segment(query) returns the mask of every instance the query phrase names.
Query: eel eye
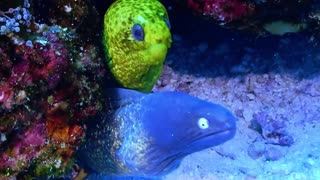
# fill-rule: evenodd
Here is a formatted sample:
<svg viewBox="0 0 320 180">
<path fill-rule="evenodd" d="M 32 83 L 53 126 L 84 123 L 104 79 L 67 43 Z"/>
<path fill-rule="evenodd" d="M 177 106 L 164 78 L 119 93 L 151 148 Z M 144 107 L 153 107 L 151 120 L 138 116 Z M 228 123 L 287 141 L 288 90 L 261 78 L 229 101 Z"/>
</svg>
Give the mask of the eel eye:
<svg viewBox="0 0 320 180">
<path fill-rule="evenodd" d="M 131 30 L 132 36 L 135 40 L 139 41 L 143 41 L 144 39 L 144 31 L 143 27 L 139 24 L 134 24 Z"/>
<path fill-rule="evenodd" d="M 171 29 L 171 25 L 169 19 L 165 17 L 163 17 L 163 18 L 169 29 Z"/>
<path fill-rule="evenodd" d="M 209 128 L 209 123 L 207 119 L 205 118 L 199 118 L 198 121 L 198 127 L 201 129 L 205 129 Z"/>
</svg>

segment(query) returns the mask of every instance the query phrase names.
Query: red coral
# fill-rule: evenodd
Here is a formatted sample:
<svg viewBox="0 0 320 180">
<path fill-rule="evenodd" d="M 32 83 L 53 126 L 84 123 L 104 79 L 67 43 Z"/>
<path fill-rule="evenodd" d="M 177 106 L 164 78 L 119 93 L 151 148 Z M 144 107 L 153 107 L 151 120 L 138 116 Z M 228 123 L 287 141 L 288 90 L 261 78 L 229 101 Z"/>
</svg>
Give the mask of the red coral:
<svg viewBox="0 0 320 180">
<path fill-rule="evenodd" d="M 252 13 L 254 9 L 254 5 L 244 2 L 237 0 L 188 0 L 188 6 L 192 9 L 198 13 L 201 13 L 202 15 L 211 17 L 218 21 L 225 22 L 230 22 L 235 20 L 239 20 L 242 17 Z"/>
</svg>

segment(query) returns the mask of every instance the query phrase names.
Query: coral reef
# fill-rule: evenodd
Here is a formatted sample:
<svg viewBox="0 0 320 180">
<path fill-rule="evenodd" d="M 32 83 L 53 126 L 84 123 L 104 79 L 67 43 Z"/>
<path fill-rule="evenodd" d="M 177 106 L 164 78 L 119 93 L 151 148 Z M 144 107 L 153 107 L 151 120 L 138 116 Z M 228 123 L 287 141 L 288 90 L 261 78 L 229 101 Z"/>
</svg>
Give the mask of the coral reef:
<svg viewBox="0 0 320 180">
<path fill-rule="evenodd" d="M 76 28 L 82 25 L 82 24 L 88 16 L 90 14 L 90 10 L 89 6 L 90 4 L 88 1 L 82 0 L 73 1 L 71 2 L 63 0 L 31 0 L 32 5 L 34 10 L 38 13 L 34 15 L 36 19 L 42 22 L 44 22 L 50 25 L 58 25 L 63 27 Z"/>
<path fill-rule="evenodd" d="M 31 15 L 28 9 L 30 6 L 29 1 L 23 1 L 23 6 L 20 7 L 20 6 L 13 8 L 12 7 L 5 11 L 0 10 L 0 35 L 4 35 L 9 33 L 12 32 L 20 32 L 20 29 L 23 27 L 30 27 L 31 21 Z"/>
<path fill-rule="evenodd" d="M 174 15 L 175 11 L 184 13 L 180 16 L 190 15 L 190 17 L 185 19 L 195 18 L 191 16 L 197 15 L 194 17 L 200 17 L 209 24 L 218 24 L 218 25 L 242 31 L 252 32 L 263 36 L 272 34 L 275 35 L 281 35 L 294 32 L 315 30 L 319 31 L 319 3 L 308 0 L 256 0 L 173 0 L 169 1 L 164 1 L 166 5 Z"/>
<path fill-rule="evenodd" d="M 229 22 L 241 19 L 244 16 L 246 16 L 254 12 L 254 4 L 241 1 L 237 0 L 188 0 L 188 6 L 196 12 L 202 14 L 202 15 L 210 17 L 220 22 L 226 23 Z"/>
<path fill-rule="evenodd" d="M 215 23 L 207 23 L 206 27 L 198 26 L 197 22 L 203 22 L 194 17 L 196 22 L 184 14 L 179 16 L 175 6 L 169 7 L 170 19 L 174 24 L 174 44 L 168 58 L 161 78 L 153 90 L 158 91 L 166 90 L 183 91 L 202 99 L 225 105 L 234 111 L 239 119 L 239 132 L 229 146 L 209 149 L 205 154 L 193 154 L 190 159 L 186 158 L 180 170 L 166 177 L 174 179 L 182 175 L 192 179 L 251 178 L 264 178 L 279 174 L 280 178 L 316 179 L 320 178 L 319 165 L 319 108 L 320 93 L 319 74 L 320 65 L 319 44 L 320 3 L 308 0 L 254 0 L 250 1 L 232 0 L 172 0 L 187 7 L 197 14 L 222 25 L 240 21 L 239 29 L 243 27 L 242 21 L 254 31 L 276 21 L 282 21 L 290 25 L 307 25 L 303 30 L 309 32 L 315 30 L 311 35 L 281 33 L 282 37 L 268 36 L 270 37 L 241 37 L 232 33 L 229 29 L 213 26 Z M 88 1 L 82 0 L 73 1 L 61 0 L 2 0 L 0 4 L 0 179 L 30 179 L 38 177 L 57 176 L 64 175 L 74 163 L 74 153 L 84 137 L 85 120 L 103 108 L 104 100 L 101 95 L 101 80 L 106 78 L 101 44 L 102 15 Z M 178 32 L 177 22 L 180 22 L 182 31 Z M 206 160 L 201 165 L 201 158 Z"/>
<path fill-rule="evenodd" d="M 99 82 L 104 78 L 105 69 L 101 61 L 101 54 L 97 46 L 95 26 L 91 26 L 93 31 L 89 33 L 80 28 L 76 28 L 74 20 L 90 13 L 79 11 L 72 11 L 72 20 L 60 22 L 61 13 L 57 12 L 50 14 L 51 24 L 40 24 L 33 16 L 41 14 L 37 8 L 33 8 L 33 1 L 24 0 L 10 3 L 9 9 L 0 8 L 0 115 L 0 178 L 30 178 L 42 176 L 57 176 L 65 174 L 74 162 L 73 154 L 84 136 L 84 120 L 98 111 L 102 108 L 102 101 Z M 90 7 L 85 3 L 77 1 L 59 1 L 59 6 L 68 5 L 75 10 L 84 9 Z M 70 13 L 71 10 L 67 8 L 66 13 Z"/>
</svg>

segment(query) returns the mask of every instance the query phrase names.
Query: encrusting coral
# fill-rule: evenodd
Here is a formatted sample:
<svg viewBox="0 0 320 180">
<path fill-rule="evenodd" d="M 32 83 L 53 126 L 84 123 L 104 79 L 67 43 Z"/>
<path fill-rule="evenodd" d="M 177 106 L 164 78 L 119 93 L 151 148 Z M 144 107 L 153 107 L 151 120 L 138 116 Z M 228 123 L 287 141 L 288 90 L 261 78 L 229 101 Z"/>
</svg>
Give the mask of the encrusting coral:
<svg viewBox="0 0 320 180">
<path fill-rule="evenodd" d="M 105 70 L 101 59 L 100 52 L 94 43 L 96 32 L 88 33 L 84 35 L 78 34 L 74 31 L 83 31 L 79 29 L 74 29 L 74 26 L 63 21 L 64 27 L 57 24 L 50 25 L 38 23 L 33 15 L 39 13 L 31 6 L 36 2 L 24 0 L 9 4 L 7 9 L 0 9 L 0 126 L 0 178 L 28 178 L 46 176 L 56 176 L 65 174 L 74 162 L 73 154 L 84 136 L 84 120 L 101 109 L 103 98 L 101 98 L 99 82 L 103 79 Z M 62 5 L 73 7 L 75 4 L 65 1 L 58 1 Z M 66 13 L 78 13 L 75 11 L 67 11 Z M 55 15 L 50 16 L 53 20 Z M 92 26 L 93 31 L 96 26 Z"/>
</svg>

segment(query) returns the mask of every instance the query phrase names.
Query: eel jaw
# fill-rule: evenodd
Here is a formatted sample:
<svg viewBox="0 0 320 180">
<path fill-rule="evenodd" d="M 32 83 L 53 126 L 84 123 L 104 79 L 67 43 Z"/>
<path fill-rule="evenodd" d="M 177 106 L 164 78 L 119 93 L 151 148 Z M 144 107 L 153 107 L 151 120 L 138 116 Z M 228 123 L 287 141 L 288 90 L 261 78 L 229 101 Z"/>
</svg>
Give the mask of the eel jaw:
<svg viewBox="0 0 320 180">
<path fill-rule="evenodd" d="M 167 53 L 169 47 L 164 43 L 160 43 L 152 45 L 146 49 L 147 53 L 149 56 L 149 58 L 145 60 L 150 61 L 155 64 L 161 63 L 161 65 L 164 61 L 166 57 Z"/>
</svg>

